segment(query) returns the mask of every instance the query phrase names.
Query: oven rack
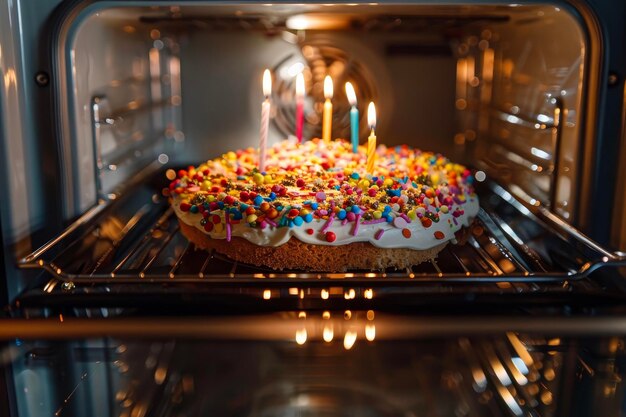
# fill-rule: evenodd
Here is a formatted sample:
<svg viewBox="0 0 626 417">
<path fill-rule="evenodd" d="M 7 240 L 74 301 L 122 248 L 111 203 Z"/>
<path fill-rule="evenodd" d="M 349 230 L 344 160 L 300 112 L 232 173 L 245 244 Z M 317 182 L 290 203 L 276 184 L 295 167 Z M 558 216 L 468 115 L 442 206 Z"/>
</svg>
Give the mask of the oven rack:
<svg viewBox="0 0 626 417">
<path fill-rule="evenodd" d="M 176 217 L 165 198 L 161 197 L 160 190 L 165 186 L 164 173 L 160 172 L 91 209 L 55 238 L 18 262 L 21 267 L 45 270 L 51 277 L 48 287 L 61 283 L 63 289 L 72 289 L 77 285 L 115 284 L 136 285 L 164 284 L 169 287 L 190 284 L 239 287 L 284 288 L 293 284 L 303 287 L 329 288 L 335 285 L 352 285 L 358 287 L 378 287 L 424 283 L 448 284 L 465 283 L 503 285 L 517 283 L 565 283 L 582 279 L 601 267 L 625 265 L 626 257 L 609 252 L 546 210 L 531 210 L 496 183 L 488 182 L 477 185 L 482 207 L 464 243 L 448 244 L 435 260 L 402 270 L 362 270 L 339 273 L 288 271 L 275 271 L 235 262 L 215 253 L 196 250 L 181 234 Z"/>
</svg>

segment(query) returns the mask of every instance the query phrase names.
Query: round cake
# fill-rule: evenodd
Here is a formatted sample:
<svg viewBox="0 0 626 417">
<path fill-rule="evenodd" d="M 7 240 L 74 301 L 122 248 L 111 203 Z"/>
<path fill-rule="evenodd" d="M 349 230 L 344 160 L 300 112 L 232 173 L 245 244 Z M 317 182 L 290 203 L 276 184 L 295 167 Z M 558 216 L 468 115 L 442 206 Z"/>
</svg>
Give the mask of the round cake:
<svg viewBox="0 0 626 417">
<path fill-rule="evenodd" d="M 376 160 L 371 174 L 365 171 L 367 156 L 365 147 L 360 146 L 355 154 L 349 141 L 337 140 L 327 143 L 315 139 L 301 144 L 285 140 L 268 149 L 265 172 L 258 172 L 258 152 L 251 148 L 228 153 L 199 165 L 177 173 L 169 172 L 171 205 L 179 220 L 182 233 L 199 248 L 216 251 L 237 261 L 277 269 L 328 271 L 340 272 L 356 269 L 406 268 L 434 258 L 447 243 L 455 240 L 455 234 L 472 222 L 479 210 L 478 199 L 472 188 L 473 178 L 469 170 L 440 155 L 405 146 L 390 148 L 380 145 L 376 151 Z"/>
</svg>

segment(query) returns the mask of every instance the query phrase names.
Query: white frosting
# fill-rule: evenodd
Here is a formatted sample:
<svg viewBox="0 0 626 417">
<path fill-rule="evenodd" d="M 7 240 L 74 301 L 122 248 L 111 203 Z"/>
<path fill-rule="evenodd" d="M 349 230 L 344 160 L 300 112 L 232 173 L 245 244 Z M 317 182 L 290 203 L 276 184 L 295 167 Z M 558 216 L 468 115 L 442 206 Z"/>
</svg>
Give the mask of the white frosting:
<svg viewBox="0 0 626 417">
<path fill-rule="evenodd" d="M 400 227 L 386 221 L 373 224 L 359 224 L 358 233 L 354 234 L 355 221 L 342 224 L 342 220 L 335 218 L 330 226 L 325 231 L 335 232 L 336 240 L 332 242 L 328 242 L 321 231 L 326 225 L 328 220 L 316 219 L 301 226 L 290 226 L 274 227 L 270 225 L 264 229 L 252 227 L 246 222 L 231 224 L 231 236 L 244 238 L 254 244 L 261 246 L 276 247 L 286 243 L 290 238 L 294 237 L 303 242 L 308 244 L 338 246 L 358 242 L 368 242 L 378 248 L 407 248 L 417 250 L 425 250 L 454 239 L 454 234 L 463 227 L 467 227 L 480 211 L 477 196 L 468 196 L 466 202 L 461 206 L 465 213 L 455 218 L 451 212 L 447 213 L 439 212 L 439 220 L 426 229 L 418 219 L 414 220 L 409 223 L 402 221 Z M 176 197 L 172 203 L 174 209 L 178 217 L 186 224 L 194 227 L 214 239 L 227 239 L 226 230 L 206 232 L 200 223 L 203 215 L 199 213 L 183 212 L 180 208 L 180 199 Z M 410 237 L 406 238 L 402 233 L 405 228 L 411 231 Z M 435 238 L 435 232 L 443 233 L 443 238 L 439 239 Z M 307 233 L 307 229 L 313 229 L 313 234 Z M 376 238 L 382 231 L 382 236 Z"/>
</svg>

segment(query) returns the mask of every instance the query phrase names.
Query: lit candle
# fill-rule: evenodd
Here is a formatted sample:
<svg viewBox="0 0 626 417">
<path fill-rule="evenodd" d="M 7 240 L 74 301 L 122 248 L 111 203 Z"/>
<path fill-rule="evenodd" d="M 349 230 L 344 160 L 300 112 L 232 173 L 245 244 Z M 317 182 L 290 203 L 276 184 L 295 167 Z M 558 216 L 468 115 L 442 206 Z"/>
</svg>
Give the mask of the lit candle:
<svg viewBox="0 0 626 417">
<path fill-rule="evenodd" d="M 375 133 L 376 121 L 376 110 L 373 102 L 370 102 L 368 108 L 368 124 L 371 130 L 370 135 L 368 139 L 367 158 L 367 172 L 371 174 L 373 173 L 374 165 L 376 157 L 376 137 Z"/>
<path fill-rule="evenodd" d="M 259 159 L 259 171 L 261 172 L 265 171 L 266 156 L 267 150 L 267 141 L 269 128 L 270 108 L 271 82 L 271 75 L 269 69 L 265 69 L 263 76 L 263 92 L 265 99 L 262 105 L 262 112 L 260 132 Z"/>
<path fill-rule="evenodd" d="M 351 83 L 347 82 L 345 86 L 347 98 L 351 106 L 350 116 L 351 130 L 351 140 L 354 154 L 358 152 L 359 134 L 359 112 L 357 106 L 357 101 L 355 91 Z"/>
<path fill-rule="evenodd" d="M 323 140 L 327 143 L 331 141 L 332 119 L 332 105 L 331 100 L 333 96 L 333 84 L 332 80 L 330 76 L 326 76 L 324 82 L 324 95 L 326 99 L 324 104 L 323 111 L 323 119 L 322 136 Z"/>
<path fill-rule="evenodd" d="M 302 142 L 303 133 L 304 117 L 304 108 L 305 86 L 303 74 L 299 73 L 296 78 L 296 136 L 299 144 Z"/>
</svg>

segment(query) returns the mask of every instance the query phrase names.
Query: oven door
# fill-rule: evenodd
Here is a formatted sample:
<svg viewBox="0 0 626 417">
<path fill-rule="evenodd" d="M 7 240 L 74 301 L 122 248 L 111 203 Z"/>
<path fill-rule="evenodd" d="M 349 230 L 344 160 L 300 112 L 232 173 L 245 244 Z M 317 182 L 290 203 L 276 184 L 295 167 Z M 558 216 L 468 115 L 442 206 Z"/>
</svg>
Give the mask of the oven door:
<svg viewBox="0 0 626 417">
<path fill-rule="evenodd" d="M 626 321 L 613 318 L 525 319 L 503 316 L 468 317 L 463 321 L 453 318 L 390 316 L 369 311 L 321 312 L 305 314 L 286 313 L 260 316 L 143 320 L 95 319 L 13 320 L 1 324 L 3 381 L 6 386 L 3 416 L 191 416 L 208 415 L 231 416 L 447 416 L 619 416 L 624 412 L 624 340 Z"/>
</svg>

